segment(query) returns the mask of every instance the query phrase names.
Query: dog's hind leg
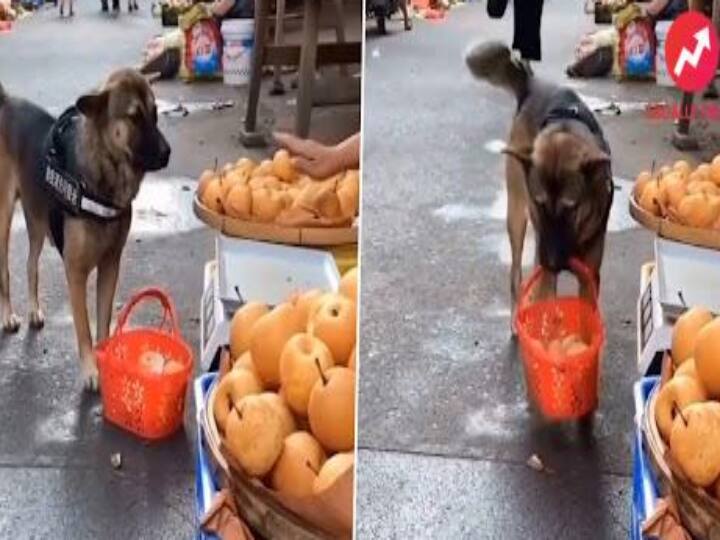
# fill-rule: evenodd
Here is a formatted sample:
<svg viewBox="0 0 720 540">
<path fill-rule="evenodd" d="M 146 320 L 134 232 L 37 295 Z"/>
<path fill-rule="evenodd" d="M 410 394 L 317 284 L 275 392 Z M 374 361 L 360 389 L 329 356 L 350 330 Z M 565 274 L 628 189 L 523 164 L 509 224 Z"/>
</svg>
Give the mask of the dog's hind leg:
<svg viewBox="0 0 720 540">
<path fill-rule="evenodd" d="M 29 324 L 32 329 L 41 329 L 44 325 L 44 315 L 40 305 L 38 288 L 39 280 L 39 260 L 47 233 L 47 223 L 43 220 L 30 220 L 26 218 L 28 232 L 29 244 L 27 267 L 28 288 L 30 305 Z"/>
<path fill-rule="evenodd" d="M 522 165 L 513 157 L 509 156 L 506 163 L 507 193 L 507 228 L 511 249 L 511 267 L 510 278 L 511 300 L 511 329 L 514 336 L 516 334 L 515 321 L 516 308 L 522 280 L 522 257 L 528 218 L 527 209 L 527 194 L 524 186 L 525 174 Z"/>
<path fill-rule="evenodd" d="M 0 322 L 5 333 L 14 333 L 18 331 L 20 326 L 20 319 L 13 312 L 10 293 L 9 254 L 9 247 L 11 227 L 13 213 L 18 194 L 16 178 L 11 170 L 0 162 L 0 180 L 5 180 L 5 185 L 0 185 Z"/>
</svg>

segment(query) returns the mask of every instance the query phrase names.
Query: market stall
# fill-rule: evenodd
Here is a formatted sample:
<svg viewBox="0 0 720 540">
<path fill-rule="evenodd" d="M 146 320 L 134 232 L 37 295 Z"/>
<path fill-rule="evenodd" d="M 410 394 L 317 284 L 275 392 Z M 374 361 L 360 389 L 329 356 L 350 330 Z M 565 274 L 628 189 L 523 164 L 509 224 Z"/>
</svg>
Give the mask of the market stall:
<svg viewBox="0 0 720 540">
<path fill-rule="evenodd" d="M 357 218 L 359 198 L 359 171 L 348 170 L 321 181 L 297 174 L 286 151 L 278 151 L 273 159 L 257 164 L 247 159 L 202 173 L 194 206 L 196 215 L 216 231 L 216 256 L 207 263 L 201 307 L 201 366 L 209 372 L 195 381 L 195 399 L 198 422 L 197 476 L 198 520 L 206 533 L 248 530 L 267 538 L 325 539 L 352 536 L 355 418 L 355 368 L 357 313 Z"/>
<path fill-rule="evenodd" d="M 718 379 L 720 375 L 720 320 L 714 316 L 720 311 L 720 283 L 717 270 L 720 256 L 720 156 L 693 169 L 687 162 L 679 161 L 658 171 L 645 171 L 638 176 L 630 203 L 630 214 L 641 224 L 655 233 L 655 260 L 643 266 L 637 307 L 638 367 L 642 378 L 635 387 L 636 427 L 634 449 L 632 538 L 692 538 L 710 540 L 720 534 L 720 448 L 714 449 L 720 439 L 720 412 Z"/>
</svg>

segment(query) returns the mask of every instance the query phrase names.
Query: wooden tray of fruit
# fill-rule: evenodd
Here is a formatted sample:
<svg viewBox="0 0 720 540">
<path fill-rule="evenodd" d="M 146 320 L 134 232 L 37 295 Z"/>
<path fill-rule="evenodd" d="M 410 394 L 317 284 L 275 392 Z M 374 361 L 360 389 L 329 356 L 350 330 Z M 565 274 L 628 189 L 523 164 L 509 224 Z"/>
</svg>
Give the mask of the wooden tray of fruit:
<svg viewBox="0 0 720 540">
<path fill-rule="evenodd" d="M 672 354 L 665 356 L 660 384 L 649 397 L 642 423 L 645 445 L 662 491 L 675 499 L 683 526 L 696 538 L 709 539 L 720 538 L 720 404 L 717 400 L 720 388 L 720 368 L 715 362 L 717 348 L 720 344 L 720 320 L 704 309 L 695 307 L 689 310 L 679 318 L 673 331 Z"/>
<path fill-rule="evenodd" d="M 253 529 L 266 538 L 309 540 L 350 537 L 352 533 L 353 507 L 355 416 L 355 378 L 357 269 L 344 273 L 337 294 L 314 290 L 295 294 L 285 302 L 272 308 L 260 302 L 247 302 L 235 313 L 230 325 L 229 353 L 222 356 L 218 382 L 210 391 L 205 408 L 200 417 L 213 461 L 223 472 L 242 516 Z"/>
<path fill-rule="evenodd" d="M 229 236 L 294 245 L 333 246 L 357 243 L 358 229 L 356 224 L 359 207 L 359 171 L 348 170 L 322 181 L 298 174 L 293 168 L 289 154 L 281 150 L 276 153 L 273 159 L 257 164 L 245 157 L 222 168 L 203 171 L 192 207 L 197 217 L 210 226 Z"/>
<path fill-rule="evenodd" d="M 712 164 L 703 164 L 692 170 L 685 160 L 676 162 L 673 167 L 663 167 L 655 174 L 645 171 L 638 174 L 629 204 L 629 212 L 638 223 L 662 237 L 680 242 L 713 249 L 720 249 L 720 159 L 715 158 Z"/>
</svg>

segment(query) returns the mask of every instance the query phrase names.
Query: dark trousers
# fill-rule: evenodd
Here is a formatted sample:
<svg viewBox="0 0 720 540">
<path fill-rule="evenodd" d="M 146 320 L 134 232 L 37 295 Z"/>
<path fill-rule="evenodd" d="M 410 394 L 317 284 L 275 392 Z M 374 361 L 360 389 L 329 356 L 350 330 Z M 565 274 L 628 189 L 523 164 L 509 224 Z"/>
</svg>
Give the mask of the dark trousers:
<svg viewBox="0 0 720 540">
<path fill-rule="evenodd" d="M 537 61 L 541 60 L 541 40 L 540 35 L 541 21 L 543 6 L 543 0 L 514 0 L 514 28 L 513 49 L 518 50 L 524 60 L 533 60 Z"/>
</svg>

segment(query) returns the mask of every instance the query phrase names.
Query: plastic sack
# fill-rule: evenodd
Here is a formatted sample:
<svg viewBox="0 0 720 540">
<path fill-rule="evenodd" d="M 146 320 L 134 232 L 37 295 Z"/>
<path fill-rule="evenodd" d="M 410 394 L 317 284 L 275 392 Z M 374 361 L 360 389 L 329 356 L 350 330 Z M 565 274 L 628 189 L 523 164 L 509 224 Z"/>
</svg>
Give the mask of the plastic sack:
<svg viewBox="0 0 720 540">
<path fill-rule="evenodd" d="M 222 38 L 218 22 L 212 16 L 205 5 L 197 4 L 191 9 L 180 17 L 179 24 L 185 36 L 180 73 L 180 77 L 187 81 L 202 79 L 214 79 L 222 77 Z"/>
<path fill-rule="evenodd" d="M 642 12 L 634 3 L 617 14 L 615 20 L 615 25 L 618 32 L 618 44 L 616 49 L 613 69 L 615 77 L 619 80 L 651 80 L 655 78 L 655 58 L 656 46 L 653 22 L 650 18 L 643 16 Z"/>
</svg>

